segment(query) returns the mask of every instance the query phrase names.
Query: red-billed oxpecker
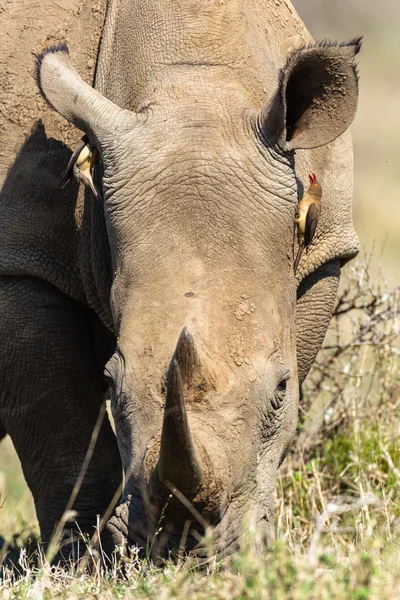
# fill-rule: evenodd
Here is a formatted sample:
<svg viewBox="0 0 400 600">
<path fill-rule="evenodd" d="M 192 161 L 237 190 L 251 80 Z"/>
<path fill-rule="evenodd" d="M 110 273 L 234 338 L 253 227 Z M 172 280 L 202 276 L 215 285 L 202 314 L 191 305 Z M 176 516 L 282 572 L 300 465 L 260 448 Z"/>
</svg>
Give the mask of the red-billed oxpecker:
<svg viewBox="0 0 400 600">
<path fill-rule="evenodd" d="M 322 187 L 314 173 L 309 175 L 310 184 L 309 188 L 304 194 L 298 206 L 298 218 L 296 218 L 298 242 L 299 246 L 294 266 L 294 272 L 296 273 L 301 256 L 304 248 L 307 249 L 311 243 L 315 233 L 320 216 L 321 208 Z"/>
<path fill-rule="evenodd" d="M 79 184 L 81 182 L 90 187 L 96 199 L 100 199 L 100 195 L 93 181 L 93 170 L 98 158 L 98 153 L 96 148 L 91 143 L 86 135 L 84 135 L 76 147 L 68 163 L 62 182 L 62 189 L 70 181 L 73 175 L 74 175 Z"/>
</svg>

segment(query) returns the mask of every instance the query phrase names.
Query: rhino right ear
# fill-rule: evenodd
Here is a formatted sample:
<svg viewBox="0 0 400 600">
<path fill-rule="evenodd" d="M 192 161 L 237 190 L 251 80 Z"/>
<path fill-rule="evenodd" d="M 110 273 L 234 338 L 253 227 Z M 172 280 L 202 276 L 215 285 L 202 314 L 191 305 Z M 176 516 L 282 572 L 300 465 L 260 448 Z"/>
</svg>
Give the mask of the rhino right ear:
<svg viewBox="0 0 400 600">
<path fill-rule="evenodd" d="M 324 42 L 310 45 L 296 50 L 290 57 L 281 72 L 278 89 L 270 105 L 261 111 L 258 118 L 259 128 L 266 138 L 286 151 L 304 148 L 309 149 L 324 145 L 334 140 L 348 128 L 355 116 L 358 100 L 358 77 L 354 59 L 360 50 L 362 37 L 340 44 Z"/>
<path fill-rule="evenodd" d="M 78 73 L 72 65 L 66 44 L 63 43 L 50 47 L 37 58 L 37 79 L 40 90 L 47 102 L 70 122 L 89 135 L 93 142 L 101 144 L 102 139 L 106 134 L 116 130 L 123 123 L 131 121 L 133 126 L 136 116 L 132 113 L 122 109 L 107 99 L 82 80 Z"/>
</svg>

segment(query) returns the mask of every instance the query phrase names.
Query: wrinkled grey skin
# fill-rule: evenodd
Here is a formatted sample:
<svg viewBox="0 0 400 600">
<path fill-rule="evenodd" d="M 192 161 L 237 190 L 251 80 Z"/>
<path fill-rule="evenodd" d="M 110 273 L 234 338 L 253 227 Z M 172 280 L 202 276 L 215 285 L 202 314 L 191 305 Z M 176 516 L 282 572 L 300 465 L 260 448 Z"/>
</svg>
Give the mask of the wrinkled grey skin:
<svg viewBox="0 0 400 600">
<path fill-rule="evenodd" d="M 104 514 L 121 481 L 120 456 L 126 476 L 123 498 L 107 526 L 103 541 L 107 550 L 126 541 L 144 546 L 156 529 L 169 492 L 157 478 L 164 402 L 171 358 L 180 354 L 178 338 L 185 327 L 195 341 L 205 379 L 200 387 L 183 381 L 188 423 L 203 473 L 202 485 L 186 494 L 187 501 L 173 497 L 155 553 L 180 543 L 186 520 L 191 520 L 186 547 L 195 546 L 206 522 L 212 525 L 213 550 L 225 555 L 237 548 L 244 525 L 255 524 L 265 539 L 272 515 L 274 480 L 296 430 L 299 386 L 317 354 L 331 317 L 342 263 L 356 254 L 358 245 L 351 221 L 352 169 L 351 141 L 345 132 L 355 113 L 358 89 L 352 60 L 359 46 L 322 47 L 287 56 L 309 39 L 293 8 L 287 2 L 198 0 L 115 0 L 108 7 L 98 59 L 94 92 L 76 73 L 63 46 L 43 55 L 39 67 L 39 81 L 44 98 L 62 115 L 88 134 L 102 156 L 103 205 L 87 192 L 85 202 L 43 196 L 46 173 L 53 188 L 52 156 L 61 157 L 55 141 L 42 142 L 39 128 L 28 141 L 4 185 L 7 202 L 3 203 L 5 245 L 0 257 L 3 328 L 0 419 L 14 441 L 34 498 L 44 540 L 48 540 L 64 509 L 82 463 L 106 388 L 102 373 L 104 366 L 109 380 L 118 447 L 108 421 L 104 421 L 90 466 L 74 506 L 81 529 L 92 532 L 96 514 Z M 294 230 L 297 202 L 310 172 L 316 172 L 324 190 L 321 219 L 311 249 L 303 255 L 296 278 L 293 274 Z M 16 217 L 12 199 L 18 194 L 20 164 L 38 173 L 40 198 L 33 185 Z M 31 212 L 39 213 L 38 229 L 27 233 L 21 225 Z M 325 85 L 323 96 L 315 99 L 320 81 Z M 69 155 L 56 168 L 61 173 Z"/>
</svg>

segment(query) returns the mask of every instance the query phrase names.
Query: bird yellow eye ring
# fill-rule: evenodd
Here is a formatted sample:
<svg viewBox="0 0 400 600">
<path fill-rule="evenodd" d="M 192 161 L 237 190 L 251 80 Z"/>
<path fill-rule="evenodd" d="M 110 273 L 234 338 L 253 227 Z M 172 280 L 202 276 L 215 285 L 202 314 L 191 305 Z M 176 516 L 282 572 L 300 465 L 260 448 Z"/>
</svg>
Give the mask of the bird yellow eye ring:
<svg viewBox="0 0 400 600">
<path fill-rule="evenodd" d="M 317 187 L 317 183 L 315 183 L 314 182 L 313 187 Z"/>
</svg>

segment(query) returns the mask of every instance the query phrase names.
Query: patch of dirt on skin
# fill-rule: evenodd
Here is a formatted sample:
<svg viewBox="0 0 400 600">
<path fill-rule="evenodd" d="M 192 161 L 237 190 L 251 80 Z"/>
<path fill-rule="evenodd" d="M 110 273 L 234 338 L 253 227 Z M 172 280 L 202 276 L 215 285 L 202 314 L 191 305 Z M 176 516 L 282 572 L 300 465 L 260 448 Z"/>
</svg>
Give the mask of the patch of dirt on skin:
<svg viewBox="0 0 400 600">
<path fill-rule="evenodd" d="M 237 366 L 241 366 L 243 363 L 250 364 L 250 362 L 245 354 L 245 342 L 243 337 L 241 333 L 237 333 L 231 335 L 229 343 L 229 353 L 232 358 Z"/>
<path fill-rule="evenodd" d="M 250 301 L 246 295 L 242 295 L 241 300 L 234 311 L 234 315 L 236 319 L 242 321 L 245 315 L 251 315 L 255 310 L 255 304 Z"/>
<path fill-rule="evenodd" d="M 73 147 L 81 134 L 49 107 L 39 93 L 35 76 L 35 56 L 48 46 L 60 41 L 65 41 L 69 46 L 72 60 L 79 73 L 87 82 L 92 83 L 99 42 L 105 14 L 106 0 L 65 0 L 58 2 L 47 0 L 0 0 L 0 29 L 3 33 L 0 37 L 0 182 L 3 183 L 7 173 L 26 138 L 37 120 L 42 119 L 47 134 Z"/>
</svg>

